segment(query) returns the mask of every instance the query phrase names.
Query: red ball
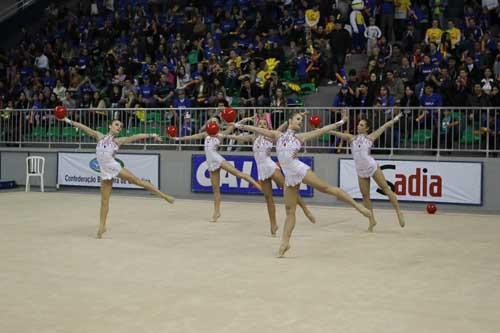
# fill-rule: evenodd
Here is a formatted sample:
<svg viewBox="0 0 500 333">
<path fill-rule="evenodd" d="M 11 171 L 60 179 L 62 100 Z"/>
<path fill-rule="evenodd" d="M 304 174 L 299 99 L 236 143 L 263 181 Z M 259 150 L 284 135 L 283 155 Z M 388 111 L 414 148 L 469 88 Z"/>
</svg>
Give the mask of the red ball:
<svg viewBox="0 0 500 333">
<path fill-rule="evenodd" d="M 219 127 L 217 123 L 213 121 L 207 124 L 206 129 L 207 133 L 211 136 L 213 136 L 217 135 L 219 131 Z"/>
<path fill-rule="evenodd" d="M 63 106 L 56 106 L 54 110 L 54 114 L 57 119 L 64 119 L 66 117 L 67 113 L 67 111 L 65 107 Z"/>
<path fill-rule="evenodd" d="M 433 203 L 428 203 L 426 207 L 427 212 L 430 214 L 435 214 L 437 210 L 437 208 L 435 204 Z"/>
<path fill-rule="evenodd" d="M 174 126 L 171 125 L 167 127 L 167 133 L 169 137 L 176 137 L 177 135 L 177 128 Z"/>
<path fill-rule="evenodd" d="M 232 123 L 236 120 L 236 116 L 237 116 L 236 112 L 233 108 L 227 107 L 221 113 L 221 117 L 228 123 Z"/>
<path fill-rule="evenodd" d="M 312 115 L 309 120 L 310 125 L 315 128 L 320 126 L 319 125 L 321 124 L 321 120 L 319 116 L 317 115 Z"/>
</svg>

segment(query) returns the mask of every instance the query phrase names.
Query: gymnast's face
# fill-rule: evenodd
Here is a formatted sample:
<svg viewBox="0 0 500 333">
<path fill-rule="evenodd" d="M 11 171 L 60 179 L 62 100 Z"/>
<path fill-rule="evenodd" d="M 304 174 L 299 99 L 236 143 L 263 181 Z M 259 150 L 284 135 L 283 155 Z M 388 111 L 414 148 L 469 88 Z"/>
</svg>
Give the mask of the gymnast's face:
<svg viewBox="0 0 500 333">
<path fill-rule="evenodd" d="M 122 128 L 122 123 L 118 120 L 114 120 L 109 126 L 110 133 L 113 135 L 118 135 L 120 132 Z"/>
<path fill-rule="evenodd" d="M 357 130 L 359 134 L 366 134 L 368 132 L 369 128 L 368 123 L 367 124 L 366 120 L 360 120 L 358 123 Z"/>
<path fill-rule="evenodd" d="M 297 131 L 301 129 L 303 122 L 303 116 L 299 114 L 295 114 L 292 118 L 289 119 L 289 128 L 295 131 Z"/>
<path fill-rule="evenodd" d="M 259 128 L 268 129 L 268 125 L 267 120 L 263 119 L 261 119 L 260 121 L 259 119 L 258 126 Z"/>
</svg>

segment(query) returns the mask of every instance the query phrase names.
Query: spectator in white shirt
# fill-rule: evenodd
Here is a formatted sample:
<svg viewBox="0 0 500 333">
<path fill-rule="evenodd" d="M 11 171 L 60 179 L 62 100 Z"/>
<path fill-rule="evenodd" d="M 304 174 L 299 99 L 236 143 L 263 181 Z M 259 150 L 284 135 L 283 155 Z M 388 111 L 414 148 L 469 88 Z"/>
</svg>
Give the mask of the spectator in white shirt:
<svg viewBox="0 0 500 333">
<path fill-rule="evenodd" d="M 60 79 L 58 79 L 56 85 L 57 86 L 53 88 L 53 93 L 57 96 L 60 101 L 64 101 L 66 98 L 66 87 L 65 87 Z"/>
<path fill-rule="evenodd" d="M 49 68 L 49 60 L 47 56 L 42 52 L 39 52 L 38 58 L 37 56 L 35 59 L 35 63 L 34 63 L 37 68 L 43 70 L 48 70 Z"/>
<path fill-rule="evenodd" d="M 379 38 L 380 38 L 382 34 L 380 29 L 379 27 L 375 25 L 375 18 L 371 17 L 370 17 L 369 21 L 369 25 L 367 28 L 364 33 L 365 38 L 367 38 L 367 55 L 370 56 L 373 54 L 373 50 L 377 47 L 377 42 Z"/>
</svg>

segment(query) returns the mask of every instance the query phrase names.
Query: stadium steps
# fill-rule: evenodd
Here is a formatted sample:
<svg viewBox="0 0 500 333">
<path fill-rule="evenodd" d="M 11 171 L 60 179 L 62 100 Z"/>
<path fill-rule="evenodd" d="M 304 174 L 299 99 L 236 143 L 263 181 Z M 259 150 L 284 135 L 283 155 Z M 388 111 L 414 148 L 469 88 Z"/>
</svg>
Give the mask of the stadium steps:
<svg viewBox="0 0 500 333">
<path fill-rule="evenodd" d="M 340 89 L 340 87 L 336 84 L 328 86 L 325 81 L 318 87 L 318 92 L 307 96 L 306 95 L 304 101 L 306 106 L 316 107 L 323 106 L 328 106 L 332 105 L 333 100 L 337 94 Z M 354 54 L 346 63 L 346 72 L 349 72 L 349 70 L 354 69 L 358 72 L 367 65 L 367 55 L 362 55 Z"/>
</svg>

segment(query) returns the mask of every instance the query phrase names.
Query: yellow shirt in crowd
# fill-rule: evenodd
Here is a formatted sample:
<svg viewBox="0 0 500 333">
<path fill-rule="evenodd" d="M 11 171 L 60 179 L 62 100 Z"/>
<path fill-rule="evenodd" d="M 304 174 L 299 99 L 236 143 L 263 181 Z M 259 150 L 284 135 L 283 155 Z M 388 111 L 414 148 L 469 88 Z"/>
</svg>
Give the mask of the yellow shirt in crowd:
<svg viewBox="0 0 500 333">
<path fill-rule="evenodd" d="M 306 24 L 311 27 L 313 27 L 317 25 L 319 21 L 320 17 L 320 12 L 312 9 L 308 9 L 305 13 Z"/>
<path fill-rule="evenodd" d="M 395 17 L 398 18 L 407 18 L 408 10 L 409 10 L 411 5 L 411 1 L 409 0 L 396 0 L 395 3 Z M 396 17 L 396 16 L 400 16 L 401 17 Z"/>
<path fill-rule="evenodd" d="M 447 32 L 449 34 L 451 42 L 452 47 L 454 48 L 461 38 L 461 30 L 455 27 L 451 29 L 448 29 Z"/>
<path fill-rule="evenodd" d="M 427 30 L 425 38 L 427 43 L 431 43 L 433 42 L 439 44 L 441 41 L 441 37 L 443 33 L 443 32 L 441 29 L 437 28 L 429 28 Z"/>
</svg>

